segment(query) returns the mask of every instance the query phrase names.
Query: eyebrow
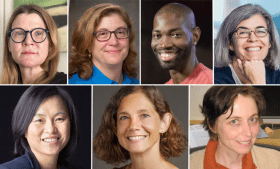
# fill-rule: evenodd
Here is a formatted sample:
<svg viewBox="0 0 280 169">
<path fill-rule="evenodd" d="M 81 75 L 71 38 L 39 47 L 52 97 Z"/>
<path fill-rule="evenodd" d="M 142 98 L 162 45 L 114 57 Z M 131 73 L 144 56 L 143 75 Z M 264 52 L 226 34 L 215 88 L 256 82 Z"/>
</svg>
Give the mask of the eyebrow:
<svg viewBox="0 0 280 169">
<path fill-rule="evenodd" d="M 139 109 L 141 110 L 137 110 L 137 114 L 138 114 L 145 112 L 151 112 L 147 109 Z M 119 116 L 123 114 L 125 115 L 129 115 L 130 114 L 124 111 L 121 112 L 116 115 Z"/>
<path fill-rule="evenodd" d="M 227 119 L 241 119 L 241 117 L 237 116 L 232 116 Z M 256 113 L 252 115 L 251 114 L 250 118 L 254 116 L 258 116 L 258 113 Z"/>
<path fill-rule="evenodd" d="M 237 29 L 241 28 L 243 29 L 247 29 L 250 30 L 246 27 L 240 26 L 242 27 L 238 27 Z M 263 26 L 258 26 L 254 29 L 261 28 L 266 28 Z"/>
<path fill-rule="evenodd" d="M 110 31 L 106 28 L 101 28 L 95 32 L 100 31 L 105 31 L 103 30 Z M 121 26 L 115 29 L 116 30 L 121 28 L 125 28 L 127 29 L 129 28 L 125 26 Z"/>
<path fill-rule="evenodd" d="M 65 112 L 59 112 L 54 115 L 55 116 L 60 115 L 60 114 L 64 115 L 68 114 Z M 46 116 L 46 115 L 41 113 L 37 113 L 37 114 L 34 115 L 36 116 Z"/>
<path fill-rule="evenodd" d="M 182 28 L 180 27 L 176 28 L 175 28 L 168 30 L 168 32 L 172 32 L 180 30 L 182 30 Z M 162 31 L 156 29 L 151 32 L 160 32 Z"/>
</svg>

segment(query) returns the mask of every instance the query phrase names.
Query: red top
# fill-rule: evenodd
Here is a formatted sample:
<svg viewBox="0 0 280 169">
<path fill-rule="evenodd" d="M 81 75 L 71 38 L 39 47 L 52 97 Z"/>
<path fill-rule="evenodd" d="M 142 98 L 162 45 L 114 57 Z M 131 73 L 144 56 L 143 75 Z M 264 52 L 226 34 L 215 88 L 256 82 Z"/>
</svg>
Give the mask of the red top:
<svg viewBox="0 0 280 169">
<path fill-rule="evenodd" d="M 217 163 L 215 159 L 215 153 L 217 148 L 218 142 L 219 141 L 215 141 L 209 140 L 205 151 L 204 162 L 203 167 L 204 165 L 204 169 L 229 169 L 222 165 Z M 255 169 L 257 168 L 254 163 L 252 158 L 251 151 L 249 153 L 244 155 L 242 159 L 242 169 Z"/>
<path fill-rule="evenodd" d="M 213 84 L 213 70 L 210 69 L 205 66 L 201 63 L 199 63 L 189 76 L 181 83 L 179 84 Z M 169 81 L 164 84 L 174 84 L 173 80 L 171 78 Z"/>
</svg>

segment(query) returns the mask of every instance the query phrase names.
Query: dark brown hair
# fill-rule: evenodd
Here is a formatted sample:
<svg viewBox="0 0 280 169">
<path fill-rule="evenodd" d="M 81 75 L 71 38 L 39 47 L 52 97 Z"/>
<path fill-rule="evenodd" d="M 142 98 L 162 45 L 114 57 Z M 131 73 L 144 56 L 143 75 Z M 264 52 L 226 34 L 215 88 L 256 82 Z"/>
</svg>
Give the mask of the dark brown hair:
<svg viewBox="0 0 280 169">
<path fill-rule="evenodd" d="M 102 121 L 97 133 L 93 142 L 93 151 L 98 158 L 110 164 L 117 165 L 130 159 L 130 153 L 120 145 L 117 136 L 113 133 L 117 133 L 117 112 L 123 98 L 131 94 L 139 92 L 143 93 L 147 98 L 151 101 L 160 117 L 162 119 L 165 113 L 171 113 L 172 115 L 172 119 L 170 125 L 168 129 L 164 134 L 160 136 L 160 152 L 162 156 L 166 159 L 173 157 L 177 157 L 183 154 L 183 152 L 186 148 L 187 144 L 187 139 L 182 128 L 172 113 L 166 100 L 157 88 L 152 86 L 127 86 L 123 87 L 112 97 L 103 114 Z"/>
<path fill-rule="evenodd" d="M 21 14 L 29 14 L 34 13 L 40 16 L 49 32 L 48 39 L 49 37 L 49 50 L 48 55 L 46 59 L 40 66 L 44 71 L 42 75 L 36 79 L 35 84 L 46 84 L 50 82 L 56 74 L 59 60 L 59 36 L 58 31 L 56 25 L 54 21 L 47 11 L 41 7 L 33 4 L 28 5 L 22 5 L 17 8 L 13 13 L 9 21 L 5 35 L 3 62 L 3 67 L 1 79 L 1 84 L 17 84 L 22 83 L 21 74 L 18 64 L 13 60 L 11 52 L 9 52 L 8 45 L 10 39 L 9 32 L 16 17 Z"/>
<path fill-rule="evenodd" d="M 98 25 L 101 21 L 103 17 L 108 16 L 115 13 L 121 16 L 121 17 L 127 25 L 130 30 L 129 41 L 129 51 L 127 56 L 123 63 L 122 70 L 124 72 L 129 76 L 134 77 L 137 75 L 135 66 L 137 62 L 136 59 L 137 53 L 134 48 L 134 43 L 135 35 L 134 31 L 132 27 L 132 23 L 125 9 L 120 6 L 112 4 L 106 3 L 102 3 L 104 4 L 99 4 L 92 7 L 88 9 L 76 24 L 73 32 L 72 41 L 72 53 L 70 58 L 69 69 L 69 75 L 71 78 L 73 74 L 78 73 L 79 77 L 86 80 L 92 76 L 93 70 L 93 65 L 91 51 L 88 50 L 92 47 L 93 38 L 95 38 L 93 34 L 95 32 Z"/>
<path fill-rule="evenodd" d="M 228 111 L 227 110 L 231 109 L 231 113 L 228 119 L 231 115 L 233 110 L 231 108 L 233 107 L 236 97 L 240 94 L 244 96 L 248 96 L 253 98 L 255 101 L 258 108 L 258 115 L 259 117 L 264 114 L 264 113 L 266 109 L 266 105 L 265 100 L 259 89 L 249 86 L 213 86 L 208 90 L 204 96 L 202 108 L 202 112 L 205 117 L 205 118 L 202 124 L 206 129 L 209 133 L 211 139 L 213 140 L 217 140 L 217 134 L 212 131 L 211 132 L 210 126 L 212 129 L 215 127 L 216 121 L 220 115 L 224 114 Z"/>
</svg>

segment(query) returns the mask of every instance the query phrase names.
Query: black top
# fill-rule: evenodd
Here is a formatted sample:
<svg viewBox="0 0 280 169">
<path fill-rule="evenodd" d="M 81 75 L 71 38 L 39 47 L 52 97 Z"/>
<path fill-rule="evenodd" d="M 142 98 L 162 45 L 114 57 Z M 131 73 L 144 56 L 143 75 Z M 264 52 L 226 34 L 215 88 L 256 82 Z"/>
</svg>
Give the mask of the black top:
<svg viewBox="0 0 280 169">
<path fill-rule="evenodd" d="M 50 84 L 67 84 L 67 75 L 65 73 L 61 72 L 56 72 L 55 76 L 53 78 L 49 83 Z"/>
</svg>

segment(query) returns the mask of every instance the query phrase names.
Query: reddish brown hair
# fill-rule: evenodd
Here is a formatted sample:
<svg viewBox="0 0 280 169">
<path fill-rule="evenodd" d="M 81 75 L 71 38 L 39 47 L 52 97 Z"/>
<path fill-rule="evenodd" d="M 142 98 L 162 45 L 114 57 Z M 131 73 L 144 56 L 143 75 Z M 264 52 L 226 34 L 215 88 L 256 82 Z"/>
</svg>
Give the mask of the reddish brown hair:
<svg viewBox="0 0 280 169">
<path fill-rule="evenodd" d="M 92 41 L 94 37 L 93 33 L 95 32 L 98 25 L 101 21 L 103 17 L 108 16 L 115 13 L 121 16 L 121 17 L 127 25 L 130 30 L 129 41 L 129 51 L 127 56 L 123 63 L 122 70 L 124 72 L 129 76 L 134 77 L 137 75 L 135 66 L 137 62 L 136 59 L 137 53 L 134 49 L 134 43 L 135 35 L 134 31 L 132 27 L 132 23 L 125 9 L 117 5 L 106 3 L 102 3 L 104 4 L 99 4 L 92 7 L 88 9 L 76 24 L 75 27 L 72 38 L 72 55 L 70 59 L 69 68 L 69 76 L 71 77 L 73 74 L 78 73 L 79 77 L 85 80 L 92 76 L 93 66 L 91 51 L 88 50 L 92 48 Z"/>
<path fill-rule="evenodd" d="M 172 114 L 172 119 L 170 125 L 168 129 L 164 134 L 160 136 L 160 152 L 162 156 L 166 159 L 173 157 L 177 157 L 183 154 L 183 152 L 186 148 L 187 144 L 187 139 L 182 128 L 172 113 L 170 109 L 169 105 L 163 96 L 157 88 L 152 86 L 127 86 L 123 87 L 112 97 L 103 114 L 102 122 L 97 133 L 93 142 L 93 151 L 98 158 L 111 164 L 117 165 L 130 159 L 130 153 L 120 145 L 117 136 L 113 133 L 117 133 L 117 112 L 123 98 L 131 94 L 139 92 L 143 93 L 153 104 L 155 108 L 161 119 L 163 118 L 164 114 L 168 112 Z"/>
</svg>

